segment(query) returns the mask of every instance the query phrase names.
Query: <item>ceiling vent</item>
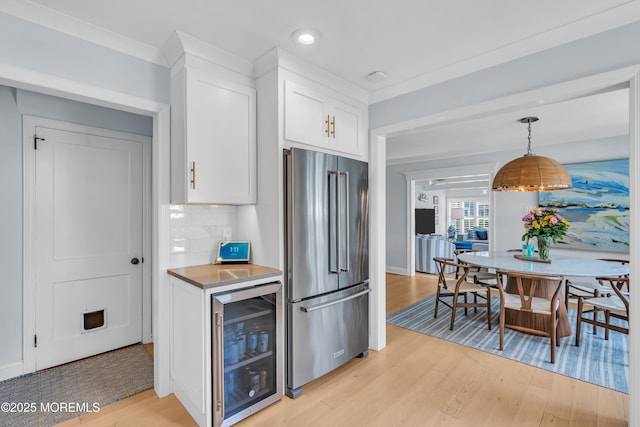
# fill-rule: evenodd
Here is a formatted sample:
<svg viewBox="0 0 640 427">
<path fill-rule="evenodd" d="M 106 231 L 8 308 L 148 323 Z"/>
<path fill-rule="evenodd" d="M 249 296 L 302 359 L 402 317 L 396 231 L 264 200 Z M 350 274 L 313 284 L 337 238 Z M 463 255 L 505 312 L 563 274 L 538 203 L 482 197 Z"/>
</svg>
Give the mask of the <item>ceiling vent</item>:
<svg viewBox="0 0 640 427">
<path fill-rule="evenodd" d="M 380 82 L 385 80 L 389 77 L 388 76 L 385 72 L 381 71 L 375 71 L 367 75 L 367 80 L 375 83 Z"/>
</svg>

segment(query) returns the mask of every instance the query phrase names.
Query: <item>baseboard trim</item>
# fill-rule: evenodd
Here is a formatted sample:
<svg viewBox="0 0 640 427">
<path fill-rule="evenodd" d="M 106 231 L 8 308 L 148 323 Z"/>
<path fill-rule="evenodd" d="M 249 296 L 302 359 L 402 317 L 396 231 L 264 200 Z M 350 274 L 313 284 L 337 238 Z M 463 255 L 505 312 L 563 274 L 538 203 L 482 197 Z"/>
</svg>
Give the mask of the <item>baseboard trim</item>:
<svg viewBox="0 0 640 427">
<path fill-rule="evenodd" d="M 389 273 L 407 276 L 410 276 L 409 272 L 404 268 L 395 267 L 391 266 L 386 266 L 386 272 Z"/>
<path fill-rule="evenodd" d="M 24 371 L 23 361 L 7 364 L 0 366 L 0 381 L 2 381 L 23 375 Z"/>
</svg>

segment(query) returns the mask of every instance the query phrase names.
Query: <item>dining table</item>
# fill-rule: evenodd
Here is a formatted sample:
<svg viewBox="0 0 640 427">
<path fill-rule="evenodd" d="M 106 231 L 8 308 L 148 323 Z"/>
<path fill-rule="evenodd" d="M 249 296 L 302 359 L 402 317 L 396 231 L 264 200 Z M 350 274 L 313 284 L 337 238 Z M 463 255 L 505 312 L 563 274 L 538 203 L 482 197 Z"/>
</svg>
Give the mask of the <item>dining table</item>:
<svg viewBox="0 0 640 427">
<path fill-rule="evenodd" d="M 458 260 L 464 263 L 493 270 L 497 270 L 553 276 L 574 277 L 594 278 L 599 277 L 617 277 L 629 274 L 629 265 L 625 264 L 609 262 L 604 260 L 554 254 L 550 259 L 544 261 L 534 257 L 523 257 L 519 252 L 501 251 L 477 251 L 458 254 Z M 572 332 L 566 307 L 561 302 L 557 312 L 558 324 L 557 329 L 558 337 L 570 336 Z M 555 290 L 554 281 L 546 281 L 544 286 L 539 286 L 536 290 L 535 296 L 551 298 Z M 515 293 L 515 281 L 509 279 L 505 287 L 506 292 Z M 540 320 L 534 316 L 520 320 L 526 326 Z"/>
</svg>

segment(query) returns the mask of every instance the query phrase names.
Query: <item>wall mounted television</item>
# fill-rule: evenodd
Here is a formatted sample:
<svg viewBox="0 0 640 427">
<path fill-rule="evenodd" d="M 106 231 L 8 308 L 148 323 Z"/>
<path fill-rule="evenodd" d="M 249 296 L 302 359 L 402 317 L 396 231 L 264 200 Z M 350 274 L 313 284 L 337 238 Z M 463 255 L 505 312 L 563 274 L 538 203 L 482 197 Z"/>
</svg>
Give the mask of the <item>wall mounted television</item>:
<svg viewBox="0 0 640 427">
<path fill-rule="evenodd" d="M 415 234 L 435 234 L 435 209 L 415 209 Z"/>
</svg>

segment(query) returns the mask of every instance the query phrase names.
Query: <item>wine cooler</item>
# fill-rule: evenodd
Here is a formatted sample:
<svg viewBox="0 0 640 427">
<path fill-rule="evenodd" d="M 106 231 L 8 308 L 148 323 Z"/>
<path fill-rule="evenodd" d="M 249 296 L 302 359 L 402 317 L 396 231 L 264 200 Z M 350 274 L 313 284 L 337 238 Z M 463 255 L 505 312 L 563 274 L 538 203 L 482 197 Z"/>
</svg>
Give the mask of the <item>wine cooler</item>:
<svg viewBox="0 0 640 427">
<path fill-rule="evenodd" d="M 270 404 L 279 400 L 283 397 L 284 377 L 284 331 L 282 305 L 282 284 L 277 282 L 222 294 L 212 294 L 212 361 L 214 426 L 227 426 L 235 423 Z"/>
</svg>

